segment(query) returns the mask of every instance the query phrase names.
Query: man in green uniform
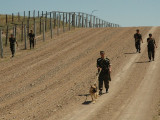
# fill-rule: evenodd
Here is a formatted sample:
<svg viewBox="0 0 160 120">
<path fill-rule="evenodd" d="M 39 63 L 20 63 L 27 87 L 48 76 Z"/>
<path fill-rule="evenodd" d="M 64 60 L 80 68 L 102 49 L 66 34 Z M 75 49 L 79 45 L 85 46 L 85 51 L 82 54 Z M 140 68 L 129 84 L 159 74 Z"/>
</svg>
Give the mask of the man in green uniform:
<svg viewBox="0 0 160 120">
<path fill-rule="evenodd" d="M 12 57 L 14 57 L 15 51 L 15 42 L 17 45 L 18 48 L 18 44 L 16 40 L 17 39 L 15 39 L 13 34 L 12 33 L 10 39 L 9 37 L 10 46 L 11 54 L 12 52 Z"/>
<path fill-rule="evenodd" d="M 29 36 L 30 44 L 30 50 L 32 47 L 32 45 L 34 49 L 35 39 L 35 33 L 34 35 L 32 30 L 30 30 L 30 32 L 28 36 Z"/>
<path fill-rule="evenodd" d="M 135 46 L 137 50 L 137 52 L 139 52 L 140 54 L 141 50 L 141 40 L 143 44 L 142 36 L 139 31 L 139 29 L 135 30 L 138 32 L 135 34 L 134 33 L 135 42 Z"/>
<path fill-rule="evenodd" d="M 100 51 L 100 53 L 101 57 L 97 59 L 97 63 L 98 73 L 100 73 L 99 76 L 99 95 L 102 95 L 103 86 L 103 82 L 104 82 L 106 90 L 106 93 L 108 93 L 109 85 L 109 81 L 111 81 L 110 72 L 111 74 L 111 67 L 110 60 L 103 55 L 105 55 L 104 51 Z"/>
<path fill-rule="evenodd" d="M 151 57 L 154 62 L 155 54 L 155 46 L 157 49 L 157 46 L 154 38 L 152 38 L 152 34 L 149 34 L 149 38 L 147 38 L 148 48 L 148 52 L 149 62 L 151 62 Z"/>
</svg>

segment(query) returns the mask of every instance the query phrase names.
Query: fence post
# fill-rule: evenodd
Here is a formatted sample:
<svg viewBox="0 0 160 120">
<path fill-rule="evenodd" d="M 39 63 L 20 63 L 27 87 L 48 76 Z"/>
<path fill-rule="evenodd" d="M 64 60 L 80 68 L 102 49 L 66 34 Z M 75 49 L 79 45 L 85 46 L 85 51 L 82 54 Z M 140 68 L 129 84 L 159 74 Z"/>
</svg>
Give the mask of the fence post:
<svg viewBox="0 0 160 120">
<path fill-rule="evenodd" d="M 58 15 L 59 15 L 59 29 L 61 26 L 61 16 L 60 11 Z"/>
<path fill-rule="evenodd" d="M 56 27 L 56 21 L 57 17 L 56 16 L 56 12 L 54 12 L 54 30 Z"/>
<path fill-rule="evenodd" d="M 34 17 L 34 32 L 36 38 L 36 21 Z M 35 38 L 35 46 L 37 42 Z"/>
<path fill-rule="evenodd" d="M 42 12 L 40 17 L 43 17 L 43 10 Z"/>
<path fill-rule="evenodd" d="M 90 15 L 90 28 L 92 28 L 92 15 Z"/>
<path fill-rule="evenodd" d="M 81 18 L 80 17 L 80 13 L 78 13 L 78 27 L 80 27 L 80 22 Z"/>
<path fill-rule="evenodd" d="M 8 17 L 6 13 L 6 25 L 8 22 Z"/>
<path fill-rule="evenodd" d="M 59 14 L 58 12 L 57 19 L 57 35 L 59 35 Z"/>
<path fill-rule="evenodd" d="M 76 25 L 75 25 L 77 28 L 78 24 L 78 18 L 77 14 L 75 14 L 76 18 Z"/>
<path fill-rule="evenodd" d="M 50 14 L 50 30 L 51 28 L 52 16 L 51 11 Z"/>
<path fill-rule="evenodd" d="M 15 38 L 17 41 L 17 25 L 15 25 Z M 14 45 L 15 51 L 16 53 L 16 45 Z"/>
<path fill-rule="evenodd" d="M 15 38 L 15 26 L 13 26 L 13 35 Z"/>
<path fill-rule="evenodd" d="M 25 20 L 25 10 L 24 12 L 24 22 Z"/>
<path fill-rule="evenodd" d="M 14 21 L 14 14 L 12 12 L 12 24 Z"/>
<path fill-rule="evenodd" d="M 102 19 L 102 27 L 104 27 L 104 21 Z"/>
<path fill-rule="evenodd" d="M 45 22 L 45 31 L 47 31 L 47 12 L 46 10 Z"/>
<path fill-rule="evenodd" d="M 52 17 L 50 22 L 51 28 L 51 40 L 53 37 L 53 28 Z"/>
<path fill-rule="evenodd" d="M 22 30 L 21 37 L 21 41 L 23 41 L 23 21 L 22 23 Z"/>
<path fill-rule="evenodd" d="M 35 9 L 33 12 L 33 20 L 35 17 Z"/>
<path fill-rule="evenodd" d="M 41 22 L 42 24 L 41 20 L 42 22 L 42 17 L 40 17 L 40 35 L 41 33 Z"/>
<path fill-rule="evenodd" d="M 71 22 L 71 13 L 69 13 L 69 32 L 71 28 L 70 24 Z"/>
<path fill-rule="evenodd" d="M 2 30 L 0 28 L 0 44 L 1 54 L 1 58 L 3 58 L 3 47 L 2 34 Z"/>
<path fill-rule="evenodd" d="M 63 11 L 63 32 L 65 32 L 65 21 L 64 23 L 65 19 L 65 15 Z"/>
<path fill-rule="evenodd" d="M 6 35 L 6 39 L 5 46 L 7 46 L 8 42 L 8 33 L 9 29 L 8 31 L 8 26 L 7 24 Z"/>
<path fill-rule="evenodd" d="M 30 10 L 28 14 L 28 19 L 30 19 Z"/>
<path fill-rule="evenodd" d="M 76 13 L 72 14 L 72 27 L 76 28 L 75 27 L 75 14 Z"/>
<path fill-rule="evenodd" d="M 40 17 L 39 12 L 38 10 L 38 19 Z"/>
<path fill-rule="evenodd" d="M 45 41 L 45 21 L 43 21 L 43 41 Z"/>
<path fill-rule="evenodd" d="M 68 23 L 68 17 L 67 19 L 68 16 L 66 11 L 66 27 Z"/>
<path fill-rule="evenodd" d="M 82 27 L 84 27 L 84 13 L 82 13 Z"/>
<path fill-rule="evenodd" d="M 76 15 L 74 11 L 74 15 L 72 16 L 74 16 L 73 21 L 74 19 L 74 30 L 76 26 Z"/>
<path fill-rule="evenodd" d="M 29 29 L 30 26 L 29 25 L 29 18 L 27 21 L 27 39 L 28 37 L 30 27 Z"/>
<path fill-rule="evenodd" d="M 86 14 L 86 28 L 88 28 L 88 14 Z"/>
<path fill-rule="evenodd" d="M 98 26 L 98 18 L 96 18 L 96 29 Z"/>
<path fill-rule="evenodd" d="M 25 44 L 25 51 L 27 48 L 27 38 L 26 27 L 26 23 L 24 26 L 24 32 Z"/>
<path fill-rule="evenodd" d="M 18 23 L 20 20 L 20 13 L 18 11 Z"/>
</svg>

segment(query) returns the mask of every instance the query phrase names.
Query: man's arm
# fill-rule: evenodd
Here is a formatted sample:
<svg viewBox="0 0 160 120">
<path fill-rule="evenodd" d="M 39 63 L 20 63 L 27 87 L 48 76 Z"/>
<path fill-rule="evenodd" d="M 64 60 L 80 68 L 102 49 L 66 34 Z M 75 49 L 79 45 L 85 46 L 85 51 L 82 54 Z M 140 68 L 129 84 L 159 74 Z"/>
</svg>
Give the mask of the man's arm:
<svg viewBox="0 0 160 120">
<path fill-rule="evenodd" d="M 99 59 L 97 59 L 97 64 L 98 74 L 99 74 L 101 70 L 100 63 Z"/>
<path fill-rule="evenodd" d="M 134 39 L 136 39 L 136 35 L 134 33 Z"/>
<path fill-rule="evenodd" d="M 17 45 L 18 48 L 18 43 L 16 39 L 15 40 L 15 41 Z"/>
<path fill-rule="evenodd" d="M 109 72 L 111 73 L 112 72 L 112 68 L 110 63 L 109 68 Z"/>
<path fill-rule="evenodd" d="M 157 49 L 157 46 L 155 41 L 154 39 L 154 44 Z"/>
</svg>

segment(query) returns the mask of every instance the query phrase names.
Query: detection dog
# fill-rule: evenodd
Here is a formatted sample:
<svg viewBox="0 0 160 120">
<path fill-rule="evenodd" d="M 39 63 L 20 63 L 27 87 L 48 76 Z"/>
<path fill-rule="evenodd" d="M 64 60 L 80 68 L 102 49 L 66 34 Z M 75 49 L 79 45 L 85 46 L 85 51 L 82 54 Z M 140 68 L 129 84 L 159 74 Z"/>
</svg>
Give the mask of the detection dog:
<svg viewBox="0 0 160 120">
<path fill-rule="evenodd" d="M 95 84 L 93 85 L 91 85 L 89 92 L 91 96 L 92 102 L 95 103 L 98 97 L 98 92 L 97 85 Z"/>
</svg>

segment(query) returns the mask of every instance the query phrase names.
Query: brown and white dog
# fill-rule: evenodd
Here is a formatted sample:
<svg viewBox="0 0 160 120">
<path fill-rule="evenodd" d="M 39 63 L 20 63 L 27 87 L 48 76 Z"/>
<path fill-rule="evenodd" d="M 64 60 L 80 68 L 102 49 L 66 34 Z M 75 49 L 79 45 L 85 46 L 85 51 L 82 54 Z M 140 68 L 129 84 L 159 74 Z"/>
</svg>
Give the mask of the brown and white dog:
<svg viewBox="0 0 160 120">
<path fill-rule="evenodd" d="M 94 103 L 95 103 L 98 97 L 98 92 L 97 85 L 95 84 L 93 85 L 91 85 L 89 92 L 91 96 L 93 104 Z"/>
</svg>

